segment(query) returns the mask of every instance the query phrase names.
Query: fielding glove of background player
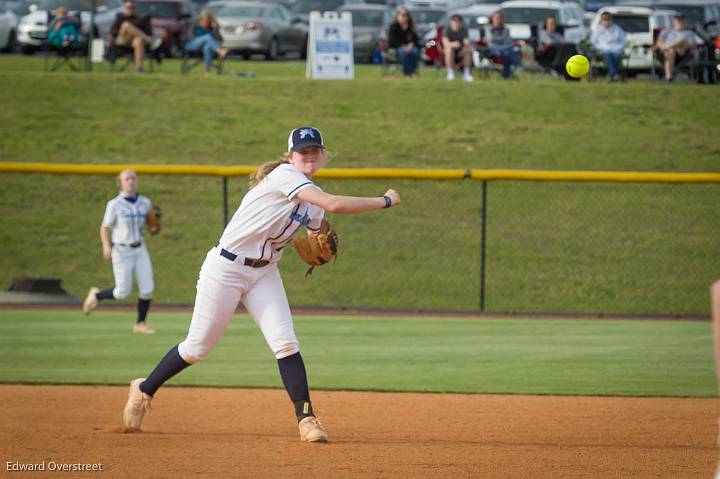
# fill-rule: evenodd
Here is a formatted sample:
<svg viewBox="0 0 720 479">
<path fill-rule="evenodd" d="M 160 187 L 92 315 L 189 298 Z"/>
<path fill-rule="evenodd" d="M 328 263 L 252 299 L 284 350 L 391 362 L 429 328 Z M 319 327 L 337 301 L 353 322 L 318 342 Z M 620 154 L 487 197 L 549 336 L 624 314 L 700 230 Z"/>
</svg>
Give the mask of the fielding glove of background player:
<svg viewBox="0 0 720 479">
<path fill-rule="evenodd" d="M 151 210 L 147 213 L 146 218 L 146 223 L 149 227 L 149 231 L 152 235 L 159 233 L 161 227 L 160 223 L 161 213 L 161 209 L 157 206 L 153 206 Z"/>
<path fill-rule="evenodd" d="M 328 220 L 323 219 L 320 228 L 318 232 L 309 232 L 307 236 L 298 237 L 292 242 L 298 254 L 307 264 L 311 265 L 305 275 L 306 277 L 311 274 L 315 266 L 319 266 L 337 258 L 339 247 L 339 243 L 337 235 L 334 229 L 332 229 Z"/>
</svg>

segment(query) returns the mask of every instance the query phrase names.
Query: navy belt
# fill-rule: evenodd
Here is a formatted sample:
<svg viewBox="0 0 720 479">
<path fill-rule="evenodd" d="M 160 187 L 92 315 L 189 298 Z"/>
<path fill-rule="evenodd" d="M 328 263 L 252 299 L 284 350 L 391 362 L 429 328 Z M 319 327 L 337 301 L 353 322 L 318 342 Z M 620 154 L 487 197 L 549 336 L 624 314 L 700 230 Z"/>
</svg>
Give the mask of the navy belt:
<svg viewBox="0 0 720 479">
<path fill-rule="evenodd" d="M 133 243 L 125 244 L 119 243 L 117 244 L 113 244 L 116 246 L 120 246 L 133 248 L 137 248 L 141 246 L 142 244 L 142 242 L 135 242 Z"/>
<path fill-rule="evenodd" d="M 271 262 L 268 260 L 245 258 L 244 261 L 244 265 L 256 268 L 267 266 Z M 238 255 L 234 254 L 227 250 L 221 247 L 220 255 L 234 262 L 238 257 Z"/>
</svg>

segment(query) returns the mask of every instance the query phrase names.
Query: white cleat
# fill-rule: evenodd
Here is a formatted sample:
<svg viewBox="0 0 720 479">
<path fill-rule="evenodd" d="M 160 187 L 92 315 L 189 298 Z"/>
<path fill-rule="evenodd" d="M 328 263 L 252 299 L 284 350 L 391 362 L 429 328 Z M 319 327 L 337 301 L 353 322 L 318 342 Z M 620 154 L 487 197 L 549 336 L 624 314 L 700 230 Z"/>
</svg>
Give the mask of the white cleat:
<svg viewBox="0 0 720 479">
<path fill-rule="evenodd" d="M 146 325 L 144 322 L 140 322 L 142 323 L 136 323 L 133 327 L 133 333 L 136 333 L 150 335 L 155 333 L 155 330 Z"/>
<path fill-rule="evenodd" d="M 91 287 L 85 300 L 83 304 L 83 312 L 87 315 L 97 307 L 99 302 L 96 295 L 100 290 L 96 287 Z"/>
<path fill-rule="evenodd" d="M 463 80 L 466 82 L 473 82 L 474 80 L 474 78 L 471 73 L 467 72 L 463 74 Z"/>
<path fill-rule="evenodd" d="M 447 71 L 446 80 L 451 81 L 453 81 L 455 78 L 455 74 L 454 70 L 450 69 Z"/>
<path fill-rule="evenodd" d="M 328 442 L 328 433 L 322 425 L 317 417 L 310 416 L 303 419 L 299 422 L 300 439 L 304 441 L 309 442 L 321 442 L 323 443 Z"/>
<path fill-rule="evenodd" d="M 128 400 L 124 409 L 123 413 L 124 433 L 140 432 L 145 412 L 151 409 L 150 404 L 153 398 L 149 395 L 141 391 L 139 386 L 146 378 L 139 378 L 132 381 L 130 385 Z"/>
</svg>

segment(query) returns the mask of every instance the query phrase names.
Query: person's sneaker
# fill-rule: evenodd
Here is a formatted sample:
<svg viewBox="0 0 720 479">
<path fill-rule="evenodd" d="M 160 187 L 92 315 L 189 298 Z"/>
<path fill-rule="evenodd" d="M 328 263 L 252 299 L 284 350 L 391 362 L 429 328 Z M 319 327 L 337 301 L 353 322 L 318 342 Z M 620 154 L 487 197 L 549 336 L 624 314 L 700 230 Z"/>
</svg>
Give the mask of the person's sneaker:
<svg viewBox="0 0 720 479">
<path fill-rule="evenodd" d="M 143 75 L 144 73 L 144 69 L 141 67 L 136 67 L 135 72 L 136 75 Z"/>
<path fill-rule="evenodd" d="M 158 49 L 162 44 L 162 38 L 154 38 L 150 43 L 149 47 L 151 51 L 154 51 Z"/>
<path fill-rule="evenodd" d="M 124 409 L 123 413 L 124 433 L 140 432 L 145 411 L 149 412 L 151 408 L 150 404 L 153 398 L 140 390 L 140 385 L 146 378 L 136 378 L 130 384 L 128 400 Z"/>
<path fill-rule="evenodd" d="M 133 333 L 146 334 L 150 335 L 155 333 L 155 330 L 146 325 L 146 323 L 142 322 L 138 323 L 136 323 L 133 327 Z"/>
<path fill-rule="evenodd" d="M 455 74 L 454 70 L 450 69 L 447 71 L 446 80 L 451 81 L 453 81 L 455 78 Z"/>
<path fill-rule="evenodd" d="M 100 290 L 96 287 L 91 287 L 86 298 L 83 303 L 83 311 L 87 316 L 92 311 L 98 306 L 98 300 L 96 295 Z"/>
<path fill-rule="evenodd" d="M 474 78 L 470 72 L 465 72 L 463 75 L 463 80 L 466 82 L 473 82 L 474 80 Z"/>
<path fill-rule="evenodd" d="M 303 419 L 299 422 L 299 427 L 300 437 L 302 441 L 311 442 L 328 442 L 328 434 L 317 417 L 310 416 Z"/>
</svg>

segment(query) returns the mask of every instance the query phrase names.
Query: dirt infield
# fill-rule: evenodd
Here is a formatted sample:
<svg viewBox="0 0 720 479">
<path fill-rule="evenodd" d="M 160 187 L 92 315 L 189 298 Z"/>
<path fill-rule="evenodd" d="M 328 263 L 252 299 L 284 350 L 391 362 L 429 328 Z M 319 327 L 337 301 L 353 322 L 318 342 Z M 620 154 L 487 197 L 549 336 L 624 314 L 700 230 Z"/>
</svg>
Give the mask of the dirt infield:
<svg viewBox="0 0 720 479">
<path fill-rule="evenodd" d="M 283 390 L 165 388 L 159 392 L 141 434 L 122 434 L 121 413 L 127 394 L 126 388 L 109 387 L 1 385 L 0 396 L 3 412 L 0 427 L 0 477 L 181 477 L 414 478 L 515 477 L 520 478 L 711 477 L 717 455 L 714 442 L 719 409 L 717 399 L 622 398 L 325 392 L 313 392 L 316 411 L 332 436 L 329 444 L 302 444 L 286 396 Z M 102 472 L 52 472 L 58 464 L 102 464 Z M 45 472 L 11 472 L 12 467 L 43 463 Z"/>
</svg>

